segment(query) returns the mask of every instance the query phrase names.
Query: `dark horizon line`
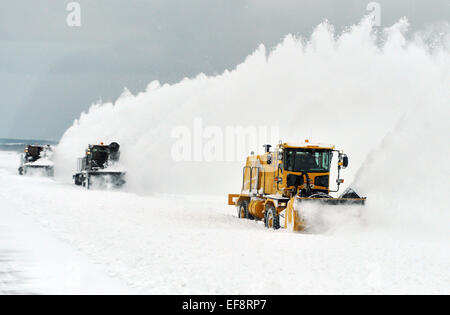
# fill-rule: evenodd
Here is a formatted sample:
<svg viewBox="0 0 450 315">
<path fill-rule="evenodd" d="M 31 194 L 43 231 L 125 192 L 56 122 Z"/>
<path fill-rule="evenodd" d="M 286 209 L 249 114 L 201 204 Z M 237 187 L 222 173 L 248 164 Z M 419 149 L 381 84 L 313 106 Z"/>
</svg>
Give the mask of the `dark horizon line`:
<svg viewBox="0 0 450 315">
<path fill-rule="evenodd" d="M 50 144 L 56 144 L 60 141 L 55 140 L 45 139 L 29 139 L 11 138 L 4 138 L 0 137 L 0 141 L 7 140 L 5 141 L 11 142 L 15 141 L 20 142 L 38 142 L 43 143 L 47 142 Z"/>
</svg>

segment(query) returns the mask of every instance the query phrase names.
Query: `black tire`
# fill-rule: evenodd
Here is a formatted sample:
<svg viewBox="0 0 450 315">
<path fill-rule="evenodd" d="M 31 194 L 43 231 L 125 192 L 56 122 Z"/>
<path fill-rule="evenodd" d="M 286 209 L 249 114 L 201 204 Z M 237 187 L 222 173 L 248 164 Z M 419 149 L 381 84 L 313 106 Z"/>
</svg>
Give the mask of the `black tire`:
<svg viewBox="0 0 450 315">
<path fill-rule="evenodd" d="M 276 230 L 280 228 L 280 219 L 279 215 L 276 211 L 275 207 L 272 205 L 268 205 L 266 208 L 264 219 L 264 221 L 266 228 L 272 228 Z"/>
<path fill-rule="evenodd" d="M 248 207 L 248 201 L 243 201 L 239 203 L 237 208 L 238 212 L 238 218 L 244 219 L 248 219 L 249 218 Z"/>
<path fill-rule="evenodd" d="M 18 169 L 19 175 L 23 176 L 21 175 L 24 175 L 24 172 L 23 167 L 21 167 Z"/>
<path fill-rule="evenodd" d="M 80 179 L 81 185 L 83 188 L 87 188 L 87 177 L 83 175 L 80 175 Z"/>
<path fill-rule="evenodd" d="M 87 190 L 90 190 L 90 184 L 91 186 L 90 180 L 90 176 L 88 173 L 85 178 L 85 186 Z"/>
<path fill-rule="evenodd" d="M 82 180 L 81 180 L 79 175 L 75 175 L 74 178 L 75 185 L 80 186 L 82 185 Z"/>
<path fill-rule="evenodd" d="M 54 177 L 54 169 L 52 168 L 47 168 L 46 171 L 46 175 L 49 177 Z"/>
</svg>

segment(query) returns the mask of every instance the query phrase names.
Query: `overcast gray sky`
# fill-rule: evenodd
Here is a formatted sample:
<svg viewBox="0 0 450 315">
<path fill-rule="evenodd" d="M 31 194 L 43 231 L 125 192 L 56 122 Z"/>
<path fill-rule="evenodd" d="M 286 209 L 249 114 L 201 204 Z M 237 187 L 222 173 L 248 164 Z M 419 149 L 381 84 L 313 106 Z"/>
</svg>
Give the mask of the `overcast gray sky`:
<svg viewBox="0 0 450 315">
<path fill-rule="evenodd" d="M 366 6 L 371 1 L 353 0 L 182 0 L 77 0 L 81 7 L 81 28 L 69 28 L 66 23 L 68 0 L 2 0 L 0 6 L 0 137 L 19 138 L 43 138 L 57 140 L 79 114 L 97 100 L 114 101 L 127 86 L 134 93 L 144 89 L 149 82 L 156 79 L 171 83 L 200 73 L 213 74 L 232 68 L 239 63 L 262 42 L 269 47 L 276 45 L 288 33 L 308 36 L 316 25 L 326 18 L 339 29 L 357 22 L 367 13 Z M 414 31 L 432 23 L 450 20 L 450 0 L 421 1 L 417 0 L 379 0 L 381 7 L 382 26 L 391 25 L 403 16 L 407 16 Z"/>
</svg>

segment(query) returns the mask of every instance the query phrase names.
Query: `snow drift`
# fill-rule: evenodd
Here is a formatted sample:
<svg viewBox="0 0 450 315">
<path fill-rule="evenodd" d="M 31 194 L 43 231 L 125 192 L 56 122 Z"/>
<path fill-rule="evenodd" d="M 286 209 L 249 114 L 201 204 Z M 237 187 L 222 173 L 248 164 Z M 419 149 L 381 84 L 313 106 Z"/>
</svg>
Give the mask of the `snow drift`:
<svg viewBox="0 0 450 315">
<path fill-rule="evenodd" d="M 435 212 L 445 212 L 449 168 L 444 159 L 448 156 L 449 84 L 450 80 L 449 31 L 441 32 L 437 41 L 429 31 L 426 38 L 422 35 L 407 36 L 408 22 L 404 18 L 392 27 L 379 31 L 374 28 L 370 19 L 366 18 L 338 36 L 328 21 L 318 25 L 308 40 L 289 35 L 276 47 L 269 51 L 262 45 L 235 69 L 216 76 L 199 75 L 172 85 L 151 82 L 145 91 L 134 96 L 126 90 L 116 103 L 96 103 L 66 131 L 56 151 L 56 176 L 69 180 L 74 170 L 76 158 L 82 154 L 88 143 L 118 141 L 122 147 L 122 162 L 128 173 L 128 190 L 140 193 L 212 193 L 223 194 L 240 190 L 242 162 L 202 161 L 176 162 L 171 154 L 176 141 L 173 130 L 181 126 L 194 133 L 194 121 L 200 118 L 204 126 L 214 126 L 222 131 L 231 126 L 279 126 L 280 138 L 286 141 L 301 141 L 308 138 L 315 142 L 334 143 L 349 154 L 351 163 L 344 175 L 347 183 L 353 181 L 356 172 L 362 164 L 354 186 L 370 199 L 367 207 L 386 212 L 387 218 L 399 216 L 418 221 L 427 216 L 432 203 Z M 191 143 L 202 150 L 210 150 L 211 133 L 202 132 L 199 143 Z M 272 140 L 267 134 L 260 137 L 260 142 Z M 262 149 L 249 146 L 248 151 Z"/>
</svg>

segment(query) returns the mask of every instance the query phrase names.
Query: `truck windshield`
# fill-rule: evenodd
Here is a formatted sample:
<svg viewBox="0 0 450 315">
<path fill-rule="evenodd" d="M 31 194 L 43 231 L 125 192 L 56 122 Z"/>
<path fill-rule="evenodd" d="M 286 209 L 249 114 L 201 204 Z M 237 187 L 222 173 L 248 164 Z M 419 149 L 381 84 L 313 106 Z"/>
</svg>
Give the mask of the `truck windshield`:
<svg viewBox="0 0 450 315">
<path fill-rule="evenodd" d="M 108 160 L 109 152 L 107 148 L 100 146 L 94 146 L 91 150 L 91 159 L 98 165 L 96 166 L 103 167 L 107 160 Z"/>
<path fill-rule="evenodd" d="M 284 169 L 288 171 L 297 172 L 329 172 L 330 168 L 331 152 L 330 150 L 310 149 L 285 149 L 284 165 Z"/>
<path fill-rule="evenodd" d="M 38 146 L 28 146 L 27 149 L 27 157 L 28 161 L 33 162 L 34 162 L 40 159 L 41 157 L 41 153 L 43 150 L 43 148 Z"/>
</svg>

